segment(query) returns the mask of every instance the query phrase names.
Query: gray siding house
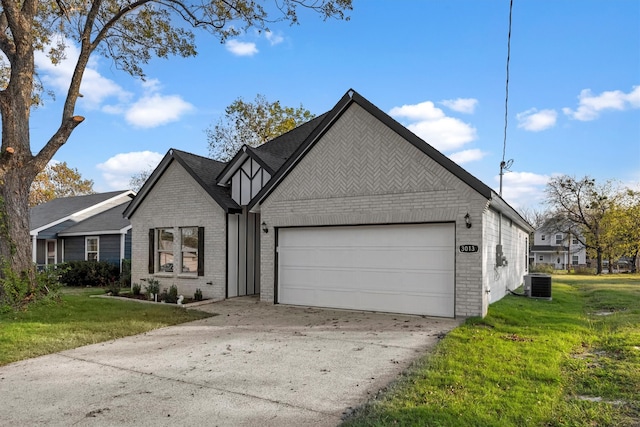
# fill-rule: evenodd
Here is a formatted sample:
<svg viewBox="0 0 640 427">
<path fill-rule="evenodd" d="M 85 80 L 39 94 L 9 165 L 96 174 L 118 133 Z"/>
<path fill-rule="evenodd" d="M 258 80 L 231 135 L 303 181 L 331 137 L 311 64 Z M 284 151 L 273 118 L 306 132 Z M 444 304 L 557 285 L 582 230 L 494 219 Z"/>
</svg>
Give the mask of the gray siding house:
<svg viewBox="0 0 640 427">
<path fill-rule="evenodd" d="M 165 287 L 175 284 L 187 296 L 200 287 L 205 297 L 217 300 L 256 293 L 263 302 L 451 317 L 485 316 L 488 306 L 522 284 L 528 265 L 528 236 L 534 229 L 490 188 L 352 90 L 348 91 L 332 110 L 257 148 L 244 146 L 228 164 L 171 149 L 125 211 L 133 226 L 132 282 L 154 277 Z"/>
<path fill-rule="evenodd" d="M 40 267 L 76 260 L 88 260 L 105 261 L 121 266 L 122 259 L 131 259 L 131 225 L 128 219 L 123 217 L 123 212 L 136 193 L 128 190 L 54 199 L 30 209 L 30 232 L 33 249 L 33 262 Z"/>
</svg>

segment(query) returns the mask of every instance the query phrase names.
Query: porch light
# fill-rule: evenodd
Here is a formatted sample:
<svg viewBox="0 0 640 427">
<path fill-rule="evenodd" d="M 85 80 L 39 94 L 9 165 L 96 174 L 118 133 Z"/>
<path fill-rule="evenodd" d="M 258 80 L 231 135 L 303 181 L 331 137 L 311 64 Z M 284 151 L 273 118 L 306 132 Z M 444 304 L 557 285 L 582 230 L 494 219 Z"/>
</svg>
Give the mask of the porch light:
<svg viewBox="0 0 640 427">
<path fill-rule="evenodd" d="M 267 225 L 264 221 L 261 223 L 262 229 L 262 230 L 264 233 L 268 233 L 268 229 Z"/>
<path fill-rule="evenodd" d="M 465 219 L 465 223 L 467 228 L 471 228 L 472 227 L 471 218 L 469 214 L 470 213 L 467 213 L 464 218 Z"/>
</svg>

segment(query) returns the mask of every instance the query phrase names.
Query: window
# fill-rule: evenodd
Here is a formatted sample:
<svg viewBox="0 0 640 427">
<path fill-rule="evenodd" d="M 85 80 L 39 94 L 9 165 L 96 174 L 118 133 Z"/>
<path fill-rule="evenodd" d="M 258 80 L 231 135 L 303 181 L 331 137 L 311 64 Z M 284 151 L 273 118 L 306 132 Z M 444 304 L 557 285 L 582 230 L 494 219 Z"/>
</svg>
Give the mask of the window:
<svg viewBox="0 0 640 427">
<path fill-rule="evenodd" d="M 579 244 L 579 242 L 577 238 L 573 238 L 572 240 L 572 244 L 577 245 Z"/>
<path fill-rule="evenodd" d="M 563 235 L 561 234 L 556 234 L 555 237 L 556 241 L 556 245 L 561 245 L 563 240 Z"/>
<path fill-rule="evenodd" d="M 198 227 L 187 227 L 180 229 L 181 233 L 181 273 L 197 273 L 198 267 Z"/>
<path fill-rule="evenodd" d="M 545 241 L 546 237 L 543 233 L 541 236 L 541 240 L 544 241 Z"/>
<path fill-rule="evenodd" d="M 579 261 L 578 262 L 578 257 L 577 255 L 573 255 L 572 258 L 572 264 L 574 265 L 578 265 Z"/>
<path fill-rule="evenodd" d="M 204 227 L 193 227 L 171 228 L 165 228 L 149 229 L 149 249 L 148 270 L 149 274 L 160 273 L 168 273 L 193 274 L 199 276 L 204 276 Z"/>
<path fill-rule="evenodd" d="M 174 232 L 173 228 L 162 228 L 157 230 L 157 240 L 158 272 L 173 272 L 174 262 L 174 250 L 173 246 L 174 238 Z"/>
<path fill-rule="evenodd" d="M 539 261 L 543 261 L 544 259 L 543 255 L 540 255 L 539 257 Z"/>
<path fill-rule="evenodd" d="M 85 246 L 86 250 L 85 259 L 88 261 L 99 261 L 99 237 L 86 237 Z"/>
<path fill-rule="evenodd" d="M 52 265 L 56 263 L 56 241 L 54 240 L 49 240 L 45 243 L 47 243 L 47 259 L 46 264 L 48 265 Z"/>
</svg>

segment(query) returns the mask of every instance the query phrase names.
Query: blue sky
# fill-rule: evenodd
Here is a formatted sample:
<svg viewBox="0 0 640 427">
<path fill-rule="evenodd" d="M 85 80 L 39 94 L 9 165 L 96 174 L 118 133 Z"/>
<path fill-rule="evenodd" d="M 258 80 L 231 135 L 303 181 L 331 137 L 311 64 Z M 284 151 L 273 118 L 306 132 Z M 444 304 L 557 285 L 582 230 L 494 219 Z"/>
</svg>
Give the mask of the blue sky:
<svg viewBox="0 0 640 427">
<path fill-rule="evenodd" d="M 92 179 L 97 192 L 126 188 L 133 173 L 155 166 L 170 147 L 208 156 L 205 129 L 222 117 L 225 107 L 239 97 L 251 102 L 258 93 L 289 106 L 303 106 L 318 115 L 330 109 L 351 87 L 497 191 L 499 166 L 502 159 L 509 0 L 386 0 L 355 0 L 350 21 L 323 21 L 314 15 L 302 13 L 299 26 L 272 25 L 268 34 L 251 31 L 222 44 L 207 33 L 197 33 L 198 57 L 154 60 L 146 67 L 147 81 L 143 83 L 116 69 L 108 58 L 94 57 L 85 76 L 76 113 L 87 118 L 53 158 L 79 170 L 84 178 Z M 514 0 L 511 52 L 506 159 L 513 159 L 511 170 L 504 177 L 503 197 L 515 207 L 539 207 L 546 181 L 554 174 L 589 175 L 600 181 L 615 179 L 628 186 L 640 183 L 640 1 L 629 0 Z M 37 60 L 43 83 L 58 96 L 33 112 L 31 126 L 33 151 L 37 151 L 58 126 L 71 64 L 53 67 L 41 56 Z"/>
</svg>

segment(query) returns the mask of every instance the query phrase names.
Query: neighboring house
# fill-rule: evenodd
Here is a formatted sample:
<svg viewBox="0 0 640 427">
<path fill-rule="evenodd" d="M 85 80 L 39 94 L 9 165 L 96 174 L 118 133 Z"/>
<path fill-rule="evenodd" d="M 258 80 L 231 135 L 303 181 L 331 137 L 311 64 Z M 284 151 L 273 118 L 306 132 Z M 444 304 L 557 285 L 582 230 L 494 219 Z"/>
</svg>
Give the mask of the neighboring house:
<svg viewBox="0 0 640 427">
<path fill-rule="evenodd" d="M 530 261 L 531 265 L 551 265 L 555 269 L 567 269 L 569 264 L 573 267 L 585 267 L 588 265 L 587 254 L 585 246 L 579 242 L 575 235 L 554 231 L 553 227 L 546 223 L 535 231 L 533 244 L 530 250 Z"/>
<path fill-rule="evenodd" d="M 136 193 L 130 191 L 116 191 L 112 192 L 54 199 L 30 209 L 30 232 L 33 250 L 33 262 L 40 267 L 75 260 L 86 260 L 107 261 L 111 263 L 121 265 L 122 259 L 131 259 L 131 224 L 122 214 Z"/>
<path fill-rule="evenodd" d="M 124 213 L 133 225 L 132 282 L 140 282 L 152 277 L 160 281 L 162 288 L 175 284 L 184 295 L 192 295 L 199 287 L 205 297 L 218 300 L 257 293 L 264 302 L 440 316 L 485 316 L 488 305 L 522 284 L 528 265 L 528 236 L 534 229 L 495 192 L 351 89 L 332 110 L 257 148 L 245 146 L 226 164 L 173 149 L 168 152 Z"/>
</svg>

